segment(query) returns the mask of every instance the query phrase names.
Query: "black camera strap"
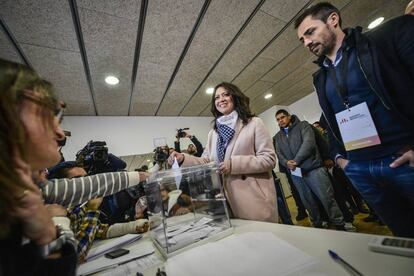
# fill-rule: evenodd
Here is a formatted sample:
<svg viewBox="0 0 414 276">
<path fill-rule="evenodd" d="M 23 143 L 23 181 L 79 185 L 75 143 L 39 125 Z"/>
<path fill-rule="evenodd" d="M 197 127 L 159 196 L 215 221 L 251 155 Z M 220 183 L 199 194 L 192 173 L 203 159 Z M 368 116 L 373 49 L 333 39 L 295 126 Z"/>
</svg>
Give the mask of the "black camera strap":
<svg viewBox="0 0 414 276">
<path fill-rule="evenodd" d="M 343 102 L 346 108 L 349 109 L 348 91 L 347 84 L 348 69 L 349 57 L 349 52 L 344 49 L 342 52 L 342 62 L 340 62 L 339 67 L 340 72 L 342 79 L 342 83 L 339 83 L 336 74 L 335 68 L 332 62 L 331 61 L 329 67 L 329 72 L 332 78 L 332 80 L 335 86 L 336 91 Z"/>
</svg>

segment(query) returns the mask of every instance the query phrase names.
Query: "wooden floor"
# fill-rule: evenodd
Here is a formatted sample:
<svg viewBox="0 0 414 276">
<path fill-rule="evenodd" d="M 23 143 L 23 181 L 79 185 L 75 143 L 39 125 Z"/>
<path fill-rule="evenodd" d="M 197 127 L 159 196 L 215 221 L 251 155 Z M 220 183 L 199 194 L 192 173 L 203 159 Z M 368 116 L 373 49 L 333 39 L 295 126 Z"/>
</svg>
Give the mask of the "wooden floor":
<svg viewBox="0 0 414 276">
<path fill-rule="evenodd" d="M 364 222 L 363 219 L 369 215 L 360 213 L 354 216 L 354 225 L 357 229 L 356 233 L 357 232 L 371 234 L 383 235 L 392 236 L 391 232 L 385 225 L 381 225 L 375 222 Z M 285 200 L 287 200 L 288 206 L 291 214 L 292 220 L 294 224 L 306 227 L 312 227 L 308 218 L 297 222 L 295 218 L 297 215 L 297 209 L 293 197 L 289 197 Z"/>
</svg>

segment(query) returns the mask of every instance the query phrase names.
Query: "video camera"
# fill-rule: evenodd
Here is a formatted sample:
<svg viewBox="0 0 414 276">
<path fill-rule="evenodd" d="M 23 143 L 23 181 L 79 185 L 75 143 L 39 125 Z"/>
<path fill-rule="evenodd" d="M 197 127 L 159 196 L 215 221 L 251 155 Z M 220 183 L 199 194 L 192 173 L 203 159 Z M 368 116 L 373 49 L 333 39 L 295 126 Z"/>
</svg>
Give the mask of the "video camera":
<svg viewBox="0 0 414 276">
<path fill-rule="evenodd" d="M 158 162 L 156 163 L 161 163 L 166 161 L 167 160 L 169 156 L 169 152 L 165 150 L 165 147 L 163 147 L 159 146 L 154 149 L 154 161 Z"/>
<path fill-rule="evenodd" d="M 177 129 L 177 138 L 183 138 L 187 135 L 186 134 L 185 130 L 189 130 L 189 128 L 180 128 L 182 129 Z"/>
<path fill-rule="evenodd" d="M 92 140 L 87 143 L 87 145 L 76 154 L 76 161 L 77 165 L 83 167 L 87 171 L 88 175 L 90 175 L 107 172 L 120 171 L 126 167 L 126 163 L 117 157 L 112 154 L 108 153 L 108 149 L 105 141 L 92 141 Z"/>
</svg>

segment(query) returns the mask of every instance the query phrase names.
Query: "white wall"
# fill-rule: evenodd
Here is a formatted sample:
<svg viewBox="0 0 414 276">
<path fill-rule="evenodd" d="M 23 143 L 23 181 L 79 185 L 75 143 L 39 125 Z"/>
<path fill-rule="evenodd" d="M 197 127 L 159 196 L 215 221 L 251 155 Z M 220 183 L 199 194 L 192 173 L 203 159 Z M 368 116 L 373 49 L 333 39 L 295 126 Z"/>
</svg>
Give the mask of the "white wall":
<svg viewBox="0 0 414 276">
<path fill-rule="evenodd" d="M 166 137 L 168 145 L 173 147 L 176 131 L 179 128 L 189 127 L 188 132 L 195 135 L 205 147 L 208 133 L 211 128 L 212 117 L 111 117 L 100 116 L 98 117 L 80 116 L 66 116 L 62 124 L 63 129 L 71 131 L 72 136 L 68 137 L 66 145 L 62 151 L 67 160 L 75 160 L 76 152 L 83 148 L 89 140 L 100 141 L 106 141 L 110 152 L 118 156 L 121 156 L 146 153 L 150 152 L 154 149 L 153 138 Z M 189 143 L 189 139 L 182 139 L 181 148 L 185 149 Z"/>
<path fill-rule="evenodd" d="M 316 92 L 313 92 L 307 96 L 297 101 L 289 106 L 290 113 L 298 116 L 300 120 L 305 120 L 311 123 L 316 122 L 314 121 L 319 121 L 322 112 L 320 108 Z"/>
</svg>

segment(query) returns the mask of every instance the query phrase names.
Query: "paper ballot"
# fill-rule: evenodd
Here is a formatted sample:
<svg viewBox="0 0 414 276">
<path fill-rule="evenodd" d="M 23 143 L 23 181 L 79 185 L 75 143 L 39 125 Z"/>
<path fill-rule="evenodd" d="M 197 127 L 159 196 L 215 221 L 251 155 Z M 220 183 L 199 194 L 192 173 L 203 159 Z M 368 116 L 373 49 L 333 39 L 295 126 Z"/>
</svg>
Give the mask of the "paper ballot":
<svg viewBox="0 0 414 276">
<path fill-rule="evenodd" d="M 298 167 L 296 167 L 295 170 L 290 170 L 291 174 L 298 177 L 302 177 L 302 170 Z"/>
<path fill-rule="evenodd" d="M 177 189 L 179 189 L 182 177 L 181 172 L 181 170 L 177 160 L 175 156 L 172 166 L 172 170 L 174 171 L 176 185 Z"/>
</svg>

